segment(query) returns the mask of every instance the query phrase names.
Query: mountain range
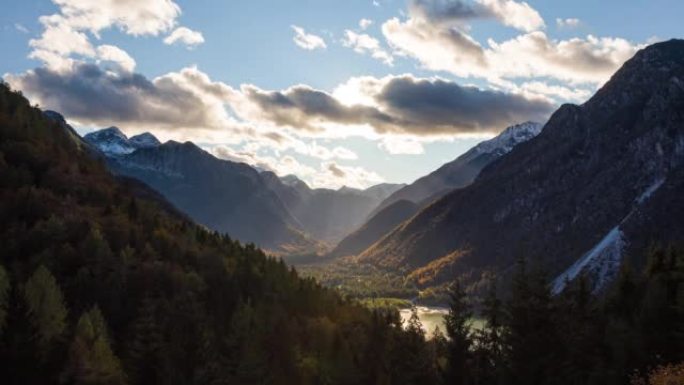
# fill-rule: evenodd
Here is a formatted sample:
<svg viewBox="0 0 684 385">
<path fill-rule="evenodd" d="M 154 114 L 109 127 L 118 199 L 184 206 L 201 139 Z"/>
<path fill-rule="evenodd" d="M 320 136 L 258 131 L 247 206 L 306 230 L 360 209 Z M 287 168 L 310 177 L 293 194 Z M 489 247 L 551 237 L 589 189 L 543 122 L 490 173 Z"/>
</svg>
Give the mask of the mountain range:
<svg viewBox="0 0 684 385">
<path fill-rule="evenodd" d="M 625 259 L 631 259 L 651 244 L 677 241 L 684 211 L 680 195 L 683 181 L 684 137 L 682 133 L 684 97 L 684 41 L 674 40 L 644 48 L 621 68 L 590 100 L 581 105 L 566 104 L 556 111 L 545 125 L 529 122 L 509 127 L 494 139 L 481 143 L 451 162 L 409 185 L 380 185 L 367 189 L 313 189 L 294 176 L 280 177 L 269 171 L 259 171 L 248 165 L 220 160 L 191 143 L 161 142 L 148 133 L 130 138 L 114 127 L 84 136 L 86 141 L 100 150 L 113 172 L 142 180 L 165 196 L 182 211 L 205 226 L 280 253 L 291 254 L 318 252 L 337 243 L 330 256 L 357 255 L 357 261 L 409 272 L 408 278 L 422 286 L 436 285 L 461 277 L 474 286 L 492 271 L 505 278 L 518 258 L 532 259 L 555 276 L 553 287 L 559 293 L 567 282 L 581 275 L 590 276 L 595 290 L 601 290 L 616 274 Z"/>
<path fill-rule="evenodd" d="M 511 152 L 485 167 L 470 187 L 455 190 L 433 203 L 362 253 L 359 260 L 390 267 L 409 269 L 411 278 L 423 285 L 431 285 L 461 277 L 470 283 L 476 283 L 489 271 L 505 277 L 520 256 L 535 261 L 555 276 L 554 289 L 561 292 L 565 283 L 581 275 L 590 277 L 594 290 L 601 290 L 617 273 L 625 259 L 638 263 L 635 258 L 651 244 L 667 244 L 680 241 L 684 222 L 684 167 L 684 40 L 674 40 L 653 45 L 638 52 L 584 105 L 566 104 L 556 111 L 537 137 L 515 147 Z"/>
<path fill-rule="evenodd" d="M 372 212 L 368 221 L 354 232 L 345 237 L 335 248 L 331 253 L 332 256 L 354 255 L 363 251 L 428 204 L 454 189 L 461 188 L 470 185 L 484 167 L 508 153 L 516 146 L 533 138 L 540 133 L 543 125 L 535 122 L 527 122 L 506 128 L 503 132 L 494 138 L 480 143 L 453 161 L 447 163 L 435 171 L 396 191 L 387 198 Z"/>
<path fill-rule="evenodd" d="M 273 252 L 281 254 L 295 254 L 317 252 L 325 246 L 321 242 L 335 242 L 361 223 L 368 213 L 384 199 L 403 185 L 382 184 L 365 190 L 343 188 L 338 190 L 313 189 L 292 175 L 281 179 L 269 170 L 261 172 L 246 164 L 219 159 L 190 142 L 182 143 L 171 141 L 162 144 L 151 134 L 145 133 L 129 138 L 115 126 L 84 135 L 84 140 L 102 152 L 110 169 L 116 173 L 141 180 L 164 195 L 168 200 L 199 223 L 245 242 L 253 242 Z"/>
</svg>

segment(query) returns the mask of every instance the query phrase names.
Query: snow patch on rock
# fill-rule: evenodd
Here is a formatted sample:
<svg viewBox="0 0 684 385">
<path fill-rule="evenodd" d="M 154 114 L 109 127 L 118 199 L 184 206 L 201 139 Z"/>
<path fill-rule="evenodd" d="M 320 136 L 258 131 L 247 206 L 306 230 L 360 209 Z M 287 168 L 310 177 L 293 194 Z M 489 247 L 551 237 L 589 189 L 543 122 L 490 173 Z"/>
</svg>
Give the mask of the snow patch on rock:
<svg viewBox="0 0 684 385">
<path fill-rule="evenodd" d="M 618 225 L 609 231 L 607 235 L 588 252 L 554 280 L 552 285 L 553 294 L 559 294 L 564 290 L 568 282 L 572 281 L 582 274 L 586 274 L 593 282 L 593 288 L 594 292 L 599 291 L 615 278 L 621 264 L 623 251 L 626 244 L 624 236 Z"/>
</svg>

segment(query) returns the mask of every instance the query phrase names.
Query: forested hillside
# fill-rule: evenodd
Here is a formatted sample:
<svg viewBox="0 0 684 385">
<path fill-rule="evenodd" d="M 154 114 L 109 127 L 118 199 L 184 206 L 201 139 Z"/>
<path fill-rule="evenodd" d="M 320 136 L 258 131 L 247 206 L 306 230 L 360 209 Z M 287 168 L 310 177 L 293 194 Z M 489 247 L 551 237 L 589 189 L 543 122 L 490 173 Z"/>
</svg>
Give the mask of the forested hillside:
<svg viewBox="0 0 684 385">
<path fill-rule="evenodd" d="M 25 98 L 2 85 L 0 89 L 0 264 L 0 373 L 3 384 L 297 384 L 430 383 L 436 374 L 432 359 L 422 366 L 407 354 L 419 355 L 430 347 L 418 332 L 403 332 L 396 312 L 372 312 L 343 300 L 339 295 L 310 280 L 299 279 L 296 272 L 252 246 L 244 245 L 191 223 L 183 217 L 163 209 L 167 204 L 140 185 L 123 183 L 110 175 L 79 138 L 29 104 Z"/>
</svg>

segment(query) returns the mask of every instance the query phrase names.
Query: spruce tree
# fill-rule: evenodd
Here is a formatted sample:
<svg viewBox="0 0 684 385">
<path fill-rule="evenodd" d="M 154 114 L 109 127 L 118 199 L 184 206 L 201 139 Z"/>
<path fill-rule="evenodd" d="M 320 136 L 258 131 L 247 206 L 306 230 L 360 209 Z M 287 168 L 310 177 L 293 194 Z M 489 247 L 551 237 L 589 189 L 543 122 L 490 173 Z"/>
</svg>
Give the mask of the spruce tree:
<svg viewBox="0 0 684 385">
<path fill-rule="evenodd" d="M 475 363 L 474 383 L 485 385 L 498 383 L 500 381 L 502 368 L 504 364 L 503 350 L 504 318 L 504 311 L 502 301 L 498 298 L 496 284 L 492 283 L 489 288 L 486 296 L 482 302 L 481 316 L 484 322 L 482 329 L 476 331 L 474 339 L 475 343 L 474 356 Z"/>
<path fill-rule="evenodd" d="M 472 317 L 472 313 L 470 305 L 467 301 L 465 292 L 458 281 L 451 285 L 449 292 L 450 302 L 448 315 L 445 318 L 446 333 L 449 338 L 447 353 L 447 366 L 444 379 L 446 383 L 455 385 L 468 384 L 472 384 L 472 353 L 471 349 L 473 344 L 471 329 Z"/>
<path fill-rule="evenodd" d="M 549 342 L 559 341 L 554 322 L 552 300 L 551 294 L 546 275 L 540 270 L 530 273 L 527 270 L 526 262 L 521 260 L 518 264 L 518 270 L 513 280 L 511 291 L 511 297 L 507 304 L 507 325 L 505 339 L 506 352 L 510 381 L 528 385 L 542 384 L 549 374 L 556 372 L 557 358 L 557 346 Z"/>
</svg>

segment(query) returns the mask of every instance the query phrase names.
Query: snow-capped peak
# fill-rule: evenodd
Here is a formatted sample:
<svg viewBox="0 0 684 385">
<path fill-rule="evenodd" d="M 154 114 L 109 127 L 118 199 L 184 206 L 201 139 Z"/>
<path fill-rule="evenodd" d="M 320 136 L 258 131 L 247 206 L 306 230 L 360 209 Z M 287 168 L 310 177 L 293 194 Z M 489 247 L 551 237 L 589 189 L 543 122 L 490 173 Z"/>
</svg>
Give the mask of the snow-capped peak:
<svg viewBox="0 0 684 385">
<path fill-rule="evenodd" d="M 498 150 L 508 154 L 516 145 L 529 140 L 537 136 L 542 131 L 543 125 L 535 122 L 526 122 L 520 124 L 514 125 L 507 128 L 499 135 L 491 139 L 478 144 L 476 147 L 480 152 L 489 153 Z"/>
<path fill-rule="evenodd" d="M 155 136 L 148 132 L 146 132 L 141 134 L 134 136 L 129 139 L 129 143 L 130 142 L 138 146 L 138 148 L 144 148 L 155 147 L 161 145 L 161 143 Z"/>
<path fill-rule="evenodd" d="M 87 142 L 96 147 L 106 155 L 111 156 L 116 156 L 129 154 L 141 148 L 146 148 L 155 147 L 161 144 L 151 133 L 144 133 L 133 137 L 129 139 L 118 127 L 110 127 L 87 134 L 82 138 Z"/>
</svg>

